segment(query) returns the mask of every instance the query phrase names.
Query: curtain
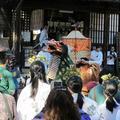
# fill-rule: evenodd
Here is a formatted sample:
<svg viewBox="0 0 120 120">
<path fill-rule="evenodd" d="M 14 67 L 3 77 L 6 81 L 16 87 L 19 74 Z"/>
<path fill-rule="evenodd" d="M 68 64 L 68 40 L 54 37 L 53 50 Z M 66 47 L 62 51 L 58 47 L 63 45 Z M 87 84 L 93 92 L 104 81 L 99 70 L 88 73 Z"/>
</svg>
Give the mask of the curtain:
<svg viewBox="0 0 120 120">
<path fill-rule="evenodd" d="M 31 24 L 30 29 L 33 30 L 37 29 L 41 29 L 42 26 L 43 28 L 44 18 L 44 10 L 40 9 L 32 11 L 31 20 Z"/>
</svg>

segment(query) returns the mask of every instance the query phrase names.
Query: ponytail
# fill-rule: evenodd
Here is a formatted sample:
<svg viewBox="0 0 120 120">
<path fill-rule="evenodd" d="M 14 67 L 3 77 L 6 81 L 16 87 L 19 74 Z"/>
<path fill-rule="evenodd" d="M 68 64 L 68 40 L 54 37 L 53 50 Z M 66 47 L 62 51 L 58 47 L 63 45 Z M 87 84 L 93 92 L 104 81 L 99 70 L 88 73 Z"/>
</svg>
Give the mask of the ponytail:
<svg viewBox="0 0 120 120">
<path fill-rule="evenodd" d="M 83 95 L 79 92 L 78 94 L 77 103 L 80 109 L 82 109 L 84 103 L 83 99 Z"/>
<path fill-rule="evenodd" d="M 32 83 L 30 84 L 32 84 L 31 97 L 35 97 L 37 93 L 38 87 L 38 78 L 35 74 L 37 73 L 34 73 L 33 78 L 31 78 Z"/>
<path fill-rule="evenodd" d="M 38 89 L 38 87 L 39 81 L 38 83 L 39 80 L 43 82 L 46 82 L 45 69 L 45 68 L 43 63 L 39 61 L 36 61 L 32 63 L 30 67 L 31 79 L 31 84 L 32 84 L 31 88 L 32 86 L 31 91 L 31 97 L 35 97 L 37 93 Z"/>
<path fill-rule="evenodd" d="M 113 112 L 113 109 L 117 107 L 118 106 L 116 102 L 113 97 L 108 97 L 108 99 L 106 101 L 106 107 L 109 111 Z"/>
<path fill-rule="evenodd" d="M 116 108 L 118 106 L 116 100 L 115 101 L 114 97 L 116 94 L 118 90 L 118 86 L 116 81 L 114 80 L 109 80 L 105 82 L 104 83 L 105 87 L 105 91 L 104 91 L 107 97 L 106 104 L 106 108 L 111 112 L 113 112 L 114 108 Z"/>
</svg>

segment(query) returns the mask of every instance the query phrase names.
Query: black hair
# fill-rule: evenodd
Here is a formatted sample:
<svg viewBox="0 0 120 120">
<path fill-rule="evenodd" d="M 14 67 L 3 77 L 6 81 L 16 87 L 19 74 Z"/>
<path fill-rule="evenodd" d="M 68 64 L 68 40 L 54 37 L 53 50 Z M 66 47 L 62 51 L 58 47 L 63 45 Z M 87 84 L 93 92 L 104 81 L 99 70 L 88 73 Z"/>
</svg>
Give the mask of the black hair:
<svg viewBox="0 0 120 120">
<path fill-rule="evenodd" d="M 73 76 L 69 78 L 67 82 L 67 87 L 69 87 L 74 93 L 78 93 L 82 91 L 82 79 L 78 76 Z"/>
<path fill-rule="evenodd" d="M 117 107 L 117 103 L 115 101 L 113 97 L 114 97 L 118 90 L 118 86 L 116 81 L 114 80 L 109 80 L 105 82 L 104 83 L 104 87 L 105 91 L 104 89 L 105 94 L 108 98 L 106 101 L 106 107 L 109 111 L 113 112 L 113 109 Z"/>
<path fill-rule="evenodd" d="M 96 49 L 102 47 L 100 46 L 96 46 Z"/>
<path fill-rule="evenodd" d="M 80 109 L 82 109 L 84 103 L 83 96 L 81 93 L 78 93 L 77 103 Z"/>
<path fill-rule="evenodd" d="M 84 62 L 79 62 L 77 63 L 76 64 L 76 68 L 79 68 L 86 65 L 86 63 Z M 89 59 L 85 57 L 81 57 L 83 58 L 80 58 L 80 60 L 83 60 L 87 62 L 89 61 Z"/>
<path fill-rule="evenodd" d="M 77 93 L 78 93 L 78 95 L 77 102 L 76 102 L 80 109 L 82 109 L 84 101 L 83 100 L 83 95 L 81 94 L 82 88 L 82 79 L 78 76 L 73 76 L 69 78 L 67 82 L 67 86 L 72 92 Z"/>
<path fill-rule="evenodd" d="M 82 60 L 89 61 L 89 59 L 85 57 L 81 57 L 80 59 Z"/>
<path fill-rule="evenodd" d="M 44 82 L 46 82 L 46 77 L 44 64 L 40 61 L 36 61 L 32 63 L 30 67 L 31 80 L 32 86 L 31 97 L 33 97 L 37 94 L 38 86 L 38 80 L 40 80 Z"/>
</svg>

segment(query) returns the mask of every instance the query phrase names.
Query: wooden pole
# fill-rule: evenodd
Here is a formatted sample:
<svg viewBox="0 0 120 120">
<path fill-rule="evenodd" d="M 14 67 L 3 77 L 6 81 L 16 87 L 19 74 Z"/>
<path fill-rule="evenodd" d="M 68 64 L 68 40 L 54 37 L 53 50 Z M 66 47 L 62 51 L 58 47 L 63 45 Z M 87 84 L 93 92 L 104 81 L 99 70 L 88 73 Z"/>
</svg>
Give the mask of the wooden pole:
<svg viewBox="0 0 120 120">
<path fill-rule="evenodd" d="M 109 13 L 105 13 L 104 16 L 104 33 L 103 46 L 103 56 L 104 62 L 103 60 L 103 65 L 106 65 L 107 61 L 106 57 L 107 59 L 107 53 L 109 42 L 109 18 L 110 14 Z"/>
<path fill-rule="evenodd" d="M 6 13 L 3 7 L 0 8 L 0 13 L 2 14 L 3 18 L 9 29 L 11 32 L 11 26 L 6 14 Z"/>
<path fill-rule="evenodd" d="M 16 39 L 14 44 L 15 46 L 15 55 L 17 59 L 16 60 L 17 64 L 20 65 L 20 59 L 21 45 L 21 14 L 20 14 L 22 6 L 23 0 L 20 0 L 20 1 L 17 6 L 15 10 L 16 12 L 16 21 L 14 21 L 15 25 L 15 39 Z"/>
<path fill-rule="evenodd" d="M 12 41 L 11 36 L 12 28 L 10 22 L 10 20 L 8 18 L 8 12 L 6 11 L 5 10 L 2 6 L 0 9 L 0 12 L 7 27 L 9 32 L 8 31 L 9 35 L 8 43 L 10 50 L 11 48 L 11 43 Z"/>
<path fill-rule="evenodd" d="M 83 34 L 87 37 L 89 37 L 89 31 L 90 19 L 90 12 L 87 12 L 86 15 L 86 17 L 84 21 L 84 29 Z"/>
</svg>

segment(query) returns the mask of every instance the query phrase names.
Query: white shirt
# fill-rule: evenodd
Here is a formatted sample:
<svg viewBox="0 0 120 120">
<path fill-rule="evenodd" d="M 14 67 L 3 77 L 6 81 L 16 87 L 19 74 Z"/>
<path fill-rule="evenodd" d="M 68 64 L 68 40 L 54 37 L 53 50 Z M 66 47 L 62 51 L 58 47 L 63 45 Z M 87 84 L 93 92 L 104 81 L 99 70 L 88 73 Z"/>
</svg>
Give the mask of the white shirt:
<svg viewBox="0 0 120 120">
<path fill-rule="evenodd" d="M 41 46 L 44 44 L 42 43 L 46 44 L 48 40 L 48 34 L 46 29 L 45 28 L 41 31 L 39 41 Z"/>
<path fill-rule="evenodd" d="M 117 120 L 116 117 L 117 113 L 120 108 L 120 106 L 116 107 L 113 111 L 114 112 L 110 112 L 106 107 L 106 100 L 103 104 L 98 107 L 98 108 L 100 115 L 100 120 Z M 118 119 L 120 120 L 120 118 Z"/>
<path fill-rule="evenodd" d="M 31 93 L 31 84 L 28 85 L 22 90 L 18 99 L 17 106 L 17 111 L 19 120 L 31 120 L 39 113 L 40 113 L 44 106 L 47 98 L 49 94 L 50 90 L 50 85 L 47 84 L 40 81 L 39 82 L 38 87 L 38 91 L 35 97 L 36 98 L 32 98 L 30 97 Z"/>
<path fill-rule="evenodd" d="M 84 96 L 84 100 L 83 98 L 84 102 L 82 110 L 88 114 L 89 114 L 89 115 L 91 119 L 92 120 L 99 120 L 99 115 L 98 106 L 96 102 L 88 97 Z"/>
<path fill-rule="evenodd" d="M 114 52 L 115 57 L 114 58 L 111 54 L 110 56 L 110 51 L 108 51 L 107 54 L 107 65 L 114 65 L 115 59 L 116 56 L 117 58 L 117 54 L 118 53 Z"/>
<path fill-rule="evenodd" d="M 103 55 L 101 51 L 99 51 L 93 50 L 91 53 L 91 57 L 90 58 L 96 63 L 100 65 L 102 65 L 103 57 Z"/>
<path fill-rule="evenodd" d="M 92 50 L 91 53 L 91 59 L 93 60 L 96 56 L 96 50 Z"/>
<path fill-rule="evenodd" d="M 119 109 L 116 116 L 116 120 L 120 120 L 120 111 Z"/>
</svg>

